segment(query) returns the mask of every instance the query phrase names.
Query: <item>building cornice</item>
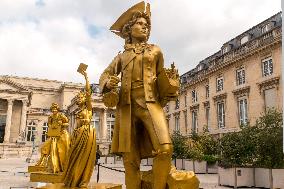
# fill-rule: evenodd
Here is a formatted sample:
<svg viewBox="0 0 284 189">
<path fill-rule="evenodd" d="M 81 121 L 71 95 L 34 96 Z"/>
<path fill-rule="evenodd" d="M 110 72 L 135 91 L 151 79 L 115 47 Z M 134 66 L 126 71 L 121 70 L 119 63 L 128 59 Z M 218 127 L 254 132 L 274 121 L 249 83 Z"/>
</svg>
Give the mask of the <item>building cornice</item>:
<svg viewBox="0 0 284 189">
<path fill-rule="evenodd" d="M 238 89 L 233 90 L 232 92 L 235 96 L 248 95 L 250 91 L 250 86 L 246 86 Z"/>
<path fill-rule="evenodd" d="M 281 37 L 282 33 L 281 26 L 277 26 L 279 27 L 276 27 L 272 30 L 258 37 L 251 41 L 249 41 L 236 49 L 232 50 L 227 53 L 224 54 L 217 58 L 215 58 L 209 61 L 209 68 L 207 69 L 202 70 L 194 75 L 190 82 L 183 84 L 182 85 L 182 89 L 185 90 L 189 87 L 198 83 L 202 82 L 207 79 L 209 78 L 209 76 L 222 69 L 247 58 L 264 50 L 268 48 L 276 45 L 281 43 L 282 39 Z M 187 74 L 182 74 L 185 75 Z"/>
<path fill-rule="evenodd" d="M 261 94 L 263 90 L 271 89 L 272 88 L 277 88 L 278 90 L 280 80 L 280 76 L 277 76 L 273 77 L 258 83 L 256 84 L 258 85 L 260 94 Z"/>
<path fill-rule="evenodd" d="M 227 98 L 227 93 L 225 92 L 226 93 L 219 94 L 214 96 L 213 98 L 214 102 L 216 102 L 224 100 Z"/>
</svg>

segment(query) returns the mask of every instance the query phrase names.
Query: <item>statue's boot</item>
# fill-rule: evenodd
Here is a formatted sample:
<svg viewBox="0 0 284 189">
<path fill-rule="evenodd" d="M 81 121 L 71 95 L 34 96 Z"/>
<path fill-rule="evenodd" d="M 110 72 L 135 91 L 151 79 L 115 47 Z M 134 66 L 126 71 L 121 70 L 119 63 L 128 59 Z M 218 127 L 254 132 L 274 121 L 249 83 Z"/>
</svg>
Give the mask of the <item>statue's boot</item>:
<svg viewBox="0 0 284 189">
<path fill-rule="evenodd" d="M 154 157 L 153 164 L 153 189 L 166 189 L 167 178 L 169 174 L 171 167 L 172 146 L 173 145 L 166 144 L 164 145 L 162 145 L 162 147 L 161 151 L 157 153 L 158 154 Z"/>
</svg>

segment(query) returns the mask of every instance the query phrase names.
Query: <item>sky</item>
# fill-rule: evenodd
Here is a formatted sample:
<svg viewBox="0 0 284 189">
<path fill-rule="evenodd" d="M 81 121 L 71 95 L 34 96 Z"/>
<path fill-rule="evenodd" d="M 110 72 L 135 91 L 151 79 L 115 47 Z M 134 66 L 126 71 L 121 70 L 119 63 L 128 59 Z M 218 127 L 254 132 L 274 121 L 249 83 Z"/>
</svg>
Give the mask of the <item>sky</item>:
<svg viewBox="0 0 284 189">
<path fill-rule="evenodd" d="M 11 0 L 0 0 L 0 75 L 8 75 L 38 78 L 71 82 L 84 82 L 83 76 L 76 71 L 79 64 L 83 62 L 89 65 L 87 72 L 91 83 L 97 83 L 100 75 L 118 53 L 123 50 L 124 40 L 109 31 L 110 27 L 124 11 L 141 1 L 127 0 Z M 280 11 L 281 11 L 281 0 L 164 0 L 147 0 L 151 4 L 152 22 L 151 36 L 148 42 L 158 45 L 163 51 L 166 68 L 174 61 L 179 71 L 180 75 L 192 69 L 202 60 L 220 50 L 223 44 Z"/>
</svg>

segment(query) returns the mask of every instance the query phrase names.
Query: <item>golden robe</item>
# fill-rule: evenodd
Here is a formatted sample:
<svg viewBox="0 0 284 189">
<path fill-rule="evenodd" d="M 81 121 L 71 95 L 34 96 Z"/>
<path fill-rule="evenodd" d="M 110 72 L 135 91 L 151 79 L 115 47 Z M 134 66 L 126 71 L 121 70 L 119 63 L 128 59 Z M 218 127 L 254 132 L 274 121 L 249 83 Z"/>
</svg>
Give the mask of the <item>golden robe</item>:
<svg viewBox="0 0 284 189">
<path fill-rule="evenodd" d="M 89 182 L 95 165 L 96 153 L 96 134 L 95 129 L 90 125 L 90 121 L 92 117 L 92 112 L 87 110 L 88 109 L 84 109 L 76 115 L 77 126 L 74 130 L 72 134 L 71 141 L 71 147 L 68 154 L 68 159 L 66 163 L 66 167 L 63 176 L 65 185 L 71 187 L 79 187 L 86 186 Z"/>
</svg>

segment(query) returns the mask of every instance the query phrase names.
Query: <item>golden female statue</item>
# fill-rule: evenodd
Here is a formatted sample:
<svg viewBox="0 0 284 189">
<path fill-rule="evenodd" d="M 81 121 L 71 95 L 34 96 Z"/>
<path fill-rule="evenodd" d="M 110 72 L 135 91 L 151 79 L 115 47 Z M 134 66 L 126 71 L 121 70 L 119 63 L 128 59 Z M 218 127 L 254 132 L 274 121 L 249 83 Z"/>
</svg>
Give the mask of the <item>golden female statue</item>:
<svg viewBox="0 0 284 189">
<path fill-rule="evenodd" d="M 83 69 L 77 69 L 85 78 L 86 83 L 85 92 L 80 92 L 76 97 L 76 103 L 78 106 L 80 111 L 76 114 L 76 127 L 72 133 L 71 142 L 71 146 L 68 154 L 67 165 L 63 175 L 65 186 L 72 187 L 79 187 L 83 188 L 87 186 L 89 182 L 95 165 L 96 151 L 96 137 L 95 128 L 90 125 L 92 117 L 91 92 L 90 86 L 87 75 L 86 70 Z M 82 63 L 79 68 L 82 67 Z M 86 64 L 84 68 L 86 69 Z"/>
<path fill-rule="evenodd" d="M 38 166 L 47 167 L 47 171 L 50 171 L 54 173 L 62 172 L 64 170 L 64 166 L 66 158 L 66 155 L 69 149 L 70 141 L 70 137 L 68 131 L 67 133 L 68 122 L 68 118 L 63 114 L 59 112 L 60 110 L 59 105 L 56 103 L 52 103 L 50 109 L 52 113 L 48 118 L 48 129 L 47 136 L 49 137 L 46 142 L 42 145 L 41 152 L 41 157 L 39 161 L 37 162 L 36 166 Z"/>
<path fill-rule="evenodd" d="M 117 106 L 115 127 L 112 142 L 112 153 L 122 153 L 125 170 L 125 181 L 127 189 L 141 189 L 141 184 L 140 163 L 142 158 L 153 157 L 153 189 L 165 189 L 168 176 L 171 168 L 172 144 L 165 115 L 162 108 L 169 99 L 177 97 L 179 86 L 179 78 L 177 74 L 173 79 L 174 86 L 169 83 L 169 78 L 165 69 L 162 51 L 158 46 L 147 43 L 150 33 L 151 24 L 150 19 L 150 6 L 148 3 L 145 11 L 145 3 L 141 2 L 132 7 L 120 16 L 110 29 L 125 40 L 124 52 L 117 55 L 109 66 L 105 69 L 100 78 L 100 86 L 103 92 L 105 105 L 116 105 L 116 100 L 119 99 Z M 121 74 L 121 88 L 119 94 L 116 95 L 116 90 L 120 81 L 118 74 Z M 169 94 L 163 94 L 159 91 L 165 91 Z"/>
</svg>

